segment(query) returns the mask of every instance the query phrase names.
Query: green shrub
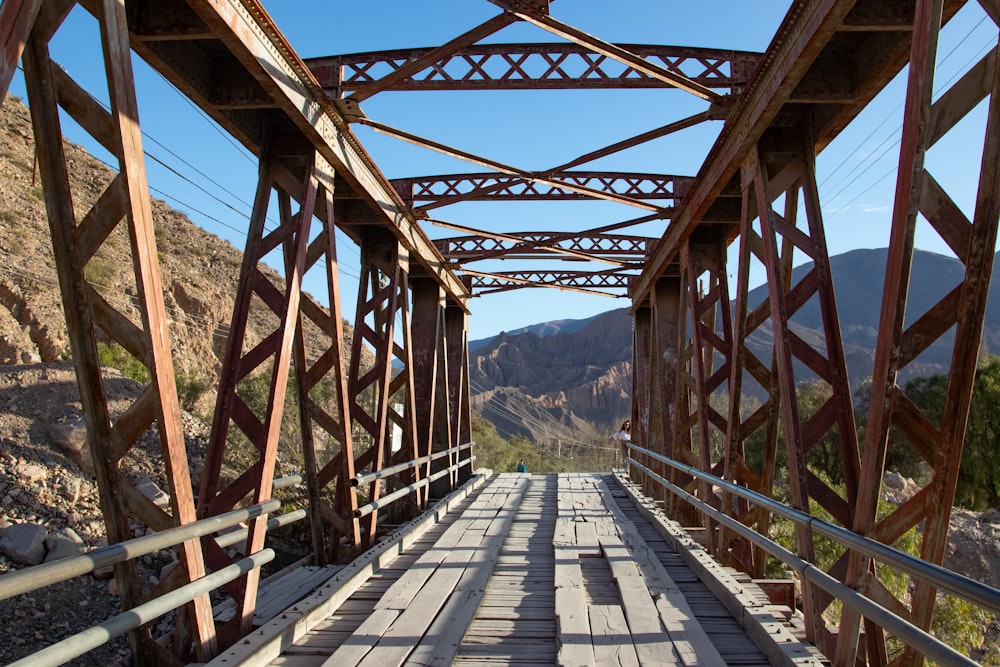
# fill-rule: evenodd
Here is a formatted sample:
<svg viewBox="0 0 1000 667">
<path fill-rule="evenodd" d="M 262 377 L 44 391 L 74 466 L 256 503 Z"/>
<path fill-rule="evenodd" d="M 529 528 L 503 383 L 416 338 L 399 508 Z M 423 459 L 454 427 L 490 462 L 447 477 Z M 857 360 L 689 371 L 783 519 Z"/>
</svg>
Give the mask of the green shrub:
<svg viewBox="0 0 1000 667">
<path fill-rule="evenodd" d="M 146 384 L 150 382 L 150 373 L 144 364 L 133 356 L 120 345 L 116 343 L 98 342 L 98 354 L 100 363 L 105 367 L 114 368 L 122 372 L 122 374 L 139 382 Z"/>
</svg>

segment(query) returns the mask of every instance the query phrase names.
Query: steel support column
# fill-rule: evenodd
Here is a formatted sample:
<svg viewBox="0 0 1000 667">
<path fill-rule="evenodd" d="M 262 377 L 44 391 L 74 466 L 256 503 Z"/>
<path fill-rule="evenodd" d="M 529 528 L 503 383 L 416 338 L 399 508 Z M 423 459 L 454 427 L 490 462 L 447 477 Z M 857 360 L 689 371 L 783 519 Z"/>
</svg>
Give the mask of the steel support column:
<svg viewBox="0 0 1000 667">
<path fill-rule="evenodd" d="M 635 308 L 633 318 L 634 334 L 633 357 L 633 374 L 631 422 L 631 438 L 633 442 L 644 448 L 649 446 L 650 436 L 651 384 L 652 380 L 651 371 L 654 340 L 652 318 L 652 309 L 648 302 Z M 642 485 L 645 495 L 652 495 L 654 487 L 643 476 Z M 643 459 L 642 464 L 648 463 Z"/>
<path fill-rule="evenodd" d="M 435 409 L 439 402 L 438 376 L 442 368 L 445 296 L 443 291 L 436 282 L 428 278 L 412 278 L 411 282 L 413 305 L 413 393 L 414 397 L 417 446 L 418 455 L 423 456 L 448 448 L 449 439 L 436 439 L 437 419 L 442 415 Z M 442 497 L 448 490 L 451 480 L 442 478 L 433 483 L 429 493 L 436 497 Z M 432 472 L 449 466 L 450 462 L 446 459 L 436 461 L 423 467 L 422 476 L 427 476 Z"/>
<path fill-rule="evenodd" d="M 99 107 L 48 55 L 48 42 L 72 4 L 47 2 L 40 10 L 24 52 L 25 76 L 52 243 L 84 415 L 109 541 L 113 543 L 131 538 L 130 516 L 157 531 L 195 521 L 195 510 L 168 337 L 168 328 L 147 183 L 124 9 L 120 2 L 105 0 L 96 6 L 112 112 Z M 116 158 L 119 173 L 80 220 L 76 219 L 63 148 L 59 112 L 60 106 Z M 172 652 L 153 641 L 148 627 L 128 634 L 134 659 L 141 664 L 165 664 L 192 649 L 202 660 L 216 653 L 217 645 L 209 597 L 202 594 L 182 613 Z M 86 278 L 87 267 L 110 236 L 127 235 L 134 274 L 138 323 L 113 307 Z M 149 371 L 150 381 L 137 400 L 115 421 L 110 416 L 97 351 L 97 328 L 135 357 Z M 170 499 L 168 512 L 153 504 L 129 482 L 118 464 L 150 426 L 157 429 Z M 205 575 L 201 546 L 193 539 L 179 548 L 180 567 L 151 591 L 144 591 L 133 561 L 115 567 L 123 609 Z M 116 229 L 125 218 L 127 230 Z"/>
<path fill-rule="evenodd" d="M 985 303 L 992 274 L 1000 206 L 996 193 L 1000 190 L 1000 122 L 998 49 L 994 49 L 931 104 L 937 45 L 943 8 L 941 0 L 920 0 L 917 5 L 890 241 L 859 492 L 852 525 L 856 531 L 890 544 L 916 525 L 923 524 L 920 558 L 935 564 L 942 564 L 965 436 L 986 309 Z M 970 221 L 925 166 L 925 153 L 987 96 L 989 100 L 976 198 Z M 923 216 L 966 268 L 961 283 L 919 317 L 908 316 L 906 308 L 918 215 Z M 950 376 L 939 427 L 906 396 L 898 382 L 899 373 L 924 350 L 952 330 L 954 334 Z M 910 500 L 880 519 L 877 504 L 890 430 L 895 432 L 932 467 L 931 481 Z M 935 609 L 935 587 L 918 580 L 908 602 L 911 623 L 928 629 Z M 835 664 L 851 664 L 858 649 L 859 621 L 857 614 L 843 614 Z M 850 585 L 887 594 L 866 560 L 852 553 L 846 580 Z M 885 660 L 884 633 L 865 619 L 865 649 L 870 665 Z M 900 664 L 918 665 L 923 659 L 907 648 Z M 906 601 L 897 603 L 906 610 Z"/>
<path fill-rule="evenodd" d="M 401 446 L 397 460 L 415 459 L 416 438 L 413 401 L 412 361 L 409 357 L 410 345 L 408 298 L 408 254 L 391 235 L 374 228 L 367 228 L 364 233 L 361 246 L 361 269 L 349 381 L 349 404 L 353 423 L 360 429 L 362 453 L 355 456 L 356 471 L 378 472 L 394 458 L 392 450 L 394 425 L 399 428 Z M 362 544 L 365 549 L 374 544 L 379 518 L 377 510 L 363 518 Z M 389 483 L 375 480 L 365 489 L 366 503 L 377 500 Z M 371 369 L 361 368 L 361 358 L 366 345 L 375 354 L 375 363 Z M 401 322 L 403 346 L 395 344 L 397 316 Z M 393 360 L 399 361 L 404 367 L 400 372 L 394 373 Z M 402 403 L 402 415 L 393 405 L 394 400 Z M 393 505 L 393 513 L 400 513 L 402 505 L 398 503 Z M 390 480 L 395 487 L 399 480 Z"/>
<path fill-rule="evenodd" d="M 468 313 L 461 307 L 450 302 L 445 309 L 445 360 L 447 364 L 447 385 L 448 425 L 451 437 L 451 447 L 471 442 L 471 384 L 469 366 L 468 337 Z M 456 483 L 464 482 L 470 478 L 473 466 L 464 466 L 458 472 Z M 464 456 L 472 456 L 471 451 Z"/>
<path fill-rule="evenodd" d="M 684 312 L 682 304 L 680 279 L 675 276 L 664 276 L 657 281 L 651 300 L 652 331 L 653 350 L 650 355 L 650 382 L 649 447 L 660 453 L 673 452 L 673 440 L 676 428 L 673 407 L 676 401 L 678 372 L 676 343 Z M 659 500 L 666 501 L 670 495 L 666 489 L 657 485 L 656 496 Z M 666 465 L 653 461 L 653 468 L 660 476 L 667 476 Z"/>
<path fill-rule="evenodd" d="M 763 262 L 767 272 L 770 314 L 774 333 L 775 359 L 779 383 L 792 504 L 801 511 L 810 511 L 810 501 L 816 501 L 841 525 L 850 525 L 851 509 L 856 502 L 860 464 L 855 423 L 815 178 L 811 145 L 805 132 L 786 128 L 765 138 L 743 163 L 743 187 L 747 197 L 752 193 L 756 211 L 747 210 L 747 221 L 756 214 L 760 230 Z M 825 436 L 836 439 L 845 491 L 843 498 L 829 483 L 806 468 L 806 456 Z M 823 650 L 829 652 L 831 639 L 821 616 L 831 600 L 812 585 L 802 590 L 807 636 Z M 824 334 L 822 349 L 817 349 L 798 337 L 789 324 L 798 309 L 817 296 Z M 807 421 L 799 412 L 796 371 L 807 367 L 829 391 L 829 397 Z M 801 186 L 807 219 L 804 230 L 773 209 L 772 203 L 796 183 Z M 781 244 L 787 241 L 813 260 L 813 268 L 794 284 L 784 274 L 788 268 L 782 264 Z M 815 563 L 815 551 L 809 530 L 797 529 L 798 555 Z M 845 558 L 833 568 L 842 578 Z"/>
</svg>

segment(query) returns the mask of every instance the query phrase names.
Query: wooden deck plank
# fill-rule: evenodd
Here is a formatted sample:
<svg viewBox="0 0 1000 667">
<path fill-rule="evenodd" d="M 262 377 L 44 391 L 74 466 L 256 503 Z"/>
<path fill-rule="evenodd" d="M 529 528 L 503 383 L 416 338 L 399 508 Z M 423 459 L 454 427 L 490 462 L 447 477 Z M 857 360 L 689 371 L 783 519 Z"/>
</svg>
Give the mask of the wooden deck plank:
<svg viewBox="0 0 1000 667">
<path fill-rule="evenodd" d="M 451 516 L 393 559 L 381 559 L 376 573 L 273 663 L 297 667 L 328 665 L 437 665 L 534 667 L 541 665 L 655 665 L 764 667 L 765 661 L 738 622 L 640 512 L 610 476 L 597 474 L 511 475 L 491 476 L 457 516 Z M 738 577 L 718 566 L 719 573 L 747 589 L 747 603 L 764 610 L 767 602 Z"/>
<path fill-rule="evenodd" d="M 595 664 L 604 665 L 616 665 L 623 667 L 639 666 L 639 660 L 632 642 L 627 623 L 620 606 L 616 605 L 591 605 L 589 609 L 591 630 L 593 635 L 593 648 Z"/>
</svg>

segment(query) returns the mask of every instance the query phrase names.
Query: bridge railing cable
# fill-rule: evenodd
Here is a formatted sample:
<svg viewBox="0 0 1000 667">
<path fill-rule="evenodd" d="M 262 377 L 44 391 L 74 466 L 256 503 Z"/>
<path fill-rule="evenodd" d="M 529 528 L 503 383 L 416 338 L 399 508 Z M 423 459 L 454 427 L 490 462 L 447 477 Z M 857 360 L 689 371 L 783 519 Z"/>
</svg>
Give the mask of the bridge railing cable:
<svg viewBox="0 0 1000 667">
<path fill-rule="evenodd" d="M 680 472 L 710 483 L 844 546 L 938 587 L 995 613 L 1000 613 L 1000 590 L 932 563 L 927 562 L 891 547 L 788 506 L 773 499 L 645 448 L 630 443 L 628 450 L 661 462 Z M 662 486 L 689 504 L 758 546 L 796 571 L 803 580 L 811 582 L 859 612 L 925 656 L 941 664 L 973 666 L 978 663 L 854 589 L 847 586 L 824 571 L 734 518 L 709 505 L 661 476 L 639 461 L 629 456 L 627 463 L 652 481 Z"/>
</svg>

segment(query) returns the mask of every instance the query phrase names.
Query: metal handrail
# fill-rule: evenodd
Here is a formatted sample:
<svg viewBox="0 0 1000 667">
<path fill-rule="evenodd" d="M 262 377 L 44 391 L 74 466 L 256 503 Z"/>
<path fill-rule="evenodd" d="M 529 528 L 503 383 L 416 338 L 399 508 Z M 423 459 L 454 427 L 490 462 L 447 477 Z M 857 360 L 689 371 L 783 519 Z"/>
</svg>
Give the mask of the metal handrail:
<svg viewBox="0 0 1000 667">
<path fill-rule="evenodd" d="M 272 549 L 264 549 L 219 570 L 130 609 L 103 622 L 46 647 L 7 666 L 12 667 L 56 667 L 110 641 L 194 600 L 198 596 L 205 594 L 273 560 L 275 554 Z"/>
<path fill-rule="evenodd" d="M 740 497 L 794 522 L 857 552 L 890 565 L 910 575 L 933 584 L 937 587 L 976 603 L 1000 615 L 1000 590 L 981 582 L 932 563 L 927 562 L 885 544 L 823 520 L 779 502 L 769 497 L 697 469 L 653 451 L 633 445 L 629 449 L 635 449 L 682 472 L 717 485 Z"/>
<path fill-rule="evenodd" d="M 401 488 L 385 496 L 357 508 L 354 512 L 355 518 L 360 518 L 388 505 L 433 482 L 471 463 L 477 459 L 474 455 L 461 461 L 418 481 Z"/>
<path fill-rule="evenodd" d="M 433 454 L 422 457 L 384 468 L 382 470 L 365 473 L 364 472 L 358 473 L 350 480 L 352 486 L 357 487 L 363 484 L 369 483 L 381 478 L 390 476 L 416 467 L 424 463 L 430 462 L 471 447 L 475 444 L 474 440 Z"/>
<path fill-rule="evenodd" d="M 80 555 L 42 564 L 0 576 L 0 600 L 39 589 L 110 566 L 181 544 L 274 512 L 282 507 L 279 499 L 271 499 L 247 508 L 238 509 L 158 532 L 109 545 Z M 226 567 L 158 596 L 107 620 L 24 657 L 7 667 L 29 667 L 62 664 L 147 623 L 273 560 L 274 550 L 264 549 Z M 301 509 L 268 519 L 267 529 L 274 529 L 304 518 L 308 513 Z M 248 528 L 215 536 L 216 543 L 224 548 L 247 538 Z M 273 480 L 272 489 L 281 489 L 303 483 L 303 475 L 293 475 Z"/>
<path fill-rule="evenodd" d="M 250 507 L 232 511 L 148 535 L 109 545 L 78 556 L 70 557 L 7 573 L 0 578 L 0 601 L 5 599 L 92 572 L 96 570 L 162 550 L 221 530 L 251 519 L 271 513 L 280 508 L 280 501 L 273 499 Z"/>
<path fill-rule="evenodd" d="M 914 625 L 878 604 L 772 540 L 711 506 L 662 477 L 635 459 L 628 457 L 628 461 L 650 478 L 693 506 L 757 545 L 799 573 L 801 578 L 814 584 L 871 620 L 925 656 L 942 664 L 977 666 L 976 662 Z M 732 491 L 736 485 L 638 446 L 630 445 L 628 449 L 634 449 L 693 476 L 717 483 Z M 782 511 L 776 513 L 786 516 L 785 511 L 812 519 L 805 525 L 813 527 L 821 520 L 778 503 Z M 930 564 L 897 552 L 926 566 Z M 748 492 L 754 496 L 774 502 L 754 492 Z M 742 497 L 752 501 L 758 500 L 739 493 Z M 974 580 L 968 581 L 985 586 Z M 1000 591 L 992 589 L 998 596 Z"/>
</svg>

